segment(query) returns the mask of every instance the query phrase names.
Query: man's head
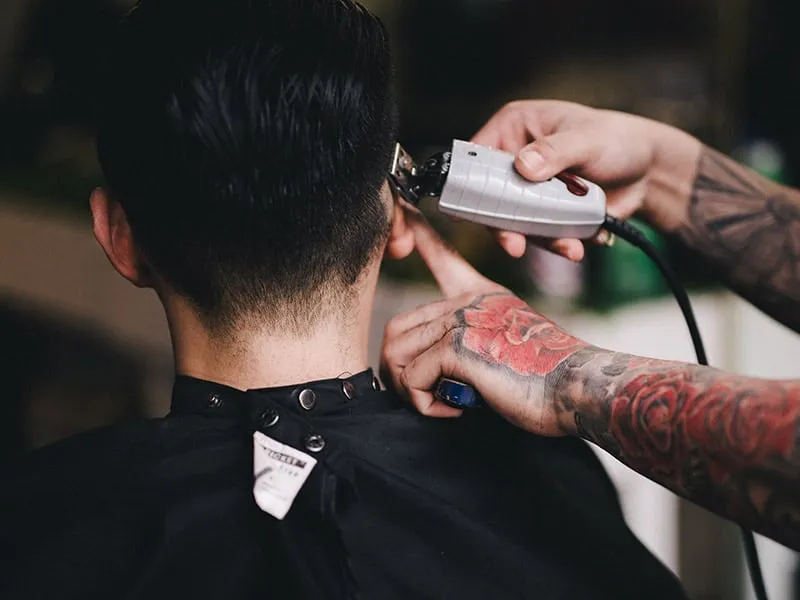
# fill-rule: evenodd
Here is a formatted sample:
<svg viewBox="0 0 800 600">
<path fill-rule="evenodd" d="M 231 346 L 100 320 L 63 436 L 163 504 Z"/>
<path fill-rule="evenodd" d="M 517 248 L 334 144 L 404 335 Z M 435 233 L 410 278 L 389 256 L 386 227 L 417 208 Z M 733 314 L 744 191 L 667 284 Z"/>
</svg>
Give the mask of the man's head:
<svg viewBox="0 0 800 600">
<path fill-rule="evenodd" d="M 98 118 L 98 151 L 109 193 L 95 193 L 92 203 L 96 235 L 118 270 L 139 285 L 163 285 L 189 302 L 209 330 L 224 330 L 258 322 L 293 321 L 298 328 L 312 324 L 321 304 L 345 303 L 367 266 L 379 257 L 390 234 L 392 209 L 385 182 L 396 129 L 389 42 L 381 22 L 352 0 L 141 0 L 125 21 L 113 51 Z"/>
</svg>

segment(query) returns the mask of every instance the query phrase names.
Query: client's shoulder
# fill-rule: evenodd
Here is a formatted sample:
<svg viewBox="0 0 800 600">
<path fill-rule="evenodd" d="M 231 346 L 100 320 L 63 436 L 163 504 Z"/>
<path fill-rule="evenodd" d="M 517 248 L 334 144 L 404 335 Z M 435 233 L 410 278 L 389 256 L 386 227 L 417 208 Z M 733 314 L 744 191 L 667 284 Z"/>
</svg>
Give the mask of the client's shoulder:
<svg viewBox="0 0 800 600">
<path fill-rule="evenodd" d="M 348 419 L 337 420 L 333 433 L 346 443 L 349 451 L 367 468 L 375 467 L 388 477 L 397 477 L 459 499 L 476 498 L 486 495 L 488 499 L 503 491 L 518 495 L 566 494 L 571 497 L 591 495 L 607 508 L 619 511 L 616 490 L 598 459 L 586 443 L 576 438 L 550 438 L 532 435 L 515 427 L 488 408 L 473 409 L 454 419 L 435 419 L 422 416 L 409 407 L 405 401 L 390 392 L 382 392 L 352 412 Z"/>
<path fill-rule="evenodd" d="M 140 485 L 145 476 L 166 460 L 177 460 L 221 440 L 230 438 L 227 424 L 213 421 L 162 418 L 133 420 L 88 431 L 42 447 L 0 466 L 0 506 L 25 512 L 43 508 L 44 504 L 56 502 L 79 503 L 90 497 L 98 498 L 121 493 L 134 485 Z"/>
</svg>

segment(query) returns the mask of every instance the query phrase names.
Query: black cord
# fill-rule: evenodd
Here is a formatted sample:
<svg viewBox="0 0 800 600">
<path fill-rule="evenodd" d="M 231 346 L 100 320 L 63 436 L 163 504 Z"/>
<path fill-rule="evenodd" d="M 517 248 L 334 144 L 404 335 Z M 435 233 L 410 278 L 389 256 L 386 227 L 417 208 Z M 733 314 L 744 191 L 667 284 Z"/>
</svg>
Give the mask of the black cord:
<svg viewBox="0 0 800 600">
<path fill-rule="evenodd" d="M 654 262 L 661 272 L 678 303 L 687 325 L 699 364 L 708 366 L 708 361 L 698 325 L 687 293 L 682 283 L 671 267 L 661 255 L 655 245 L 651 243 L 643 233 L 625 221 L 610 216 L 606 216 L 604 227 L 605 230 L 627 241 L 641 250 Z"/>
<path fill-rule="evenodd" d="M 656 246 L 640 231 L 625 221 L 607 215 L 603 228 L 608 232 L 630 243 L 644 252 L 656 265 L 662 274 L 678 303 L 687 324 L 699 365 L 709 366 L 703 342 L 689 298 L 685 288 L 677 275 L 659 252 Z M 745 554 L 755 595 L 758 600 L 767 600 L 767 596 L 757 550 L 752 532 L 742 527 L 741 530 Z"/>
</svg>

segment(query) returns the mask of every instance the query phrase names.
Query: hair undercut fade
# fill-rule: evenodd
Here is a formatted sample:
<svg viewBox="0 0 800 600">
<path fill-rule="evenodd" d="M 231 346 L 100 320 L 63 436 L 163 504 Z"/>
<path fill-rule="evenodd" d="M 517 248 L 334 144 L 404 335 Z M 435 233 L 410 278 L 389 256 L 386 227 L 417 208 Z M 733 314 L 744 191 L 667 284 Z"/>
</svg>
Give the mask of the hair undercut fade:
<svg viewBox="0 0 800 600">
<path fill-rule="evenodd" d="M 346 300 L 364 269 L 387 238 L 390 224 L 380 193 L 390 164 L 396 127 L 390 47 L 386 30 L 377 18 L 352 0 L 141 0 L 124 20 L 111 53 L 98 114 L 97 141 L 99 158 L 111 196 L 123 206 L 137 242 L 149 264 L 168 285 L 193 304 L 207 327 L 218 331 L 259 322 L 284 323 L 296 329 L 310 326 L 328 301 Z"/>
</svg>

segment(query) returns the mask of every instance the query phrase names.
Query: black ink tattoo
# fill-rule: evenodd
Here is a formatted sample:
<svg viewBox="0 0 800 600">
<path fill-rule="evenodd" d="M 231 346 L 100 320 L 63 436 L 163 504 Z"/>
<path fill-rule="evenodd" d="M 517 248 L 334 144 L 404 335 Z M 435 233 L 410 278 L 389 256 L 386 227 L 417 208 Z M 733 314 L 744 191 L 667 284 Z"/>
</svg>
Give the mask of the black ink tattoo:
<svg viewBox="0 0 800 600">
<path fill-rule="evenodd" d="M 676 232 L 686 246 L 700 254 L 718 271 L 725 283 L 772 317 L 796 331 L 800 331 L 800 193 L 770 181 L 717 152 L 706 148 L 701 156 L 689 208 L 687 222 Z"/>
</svg>

